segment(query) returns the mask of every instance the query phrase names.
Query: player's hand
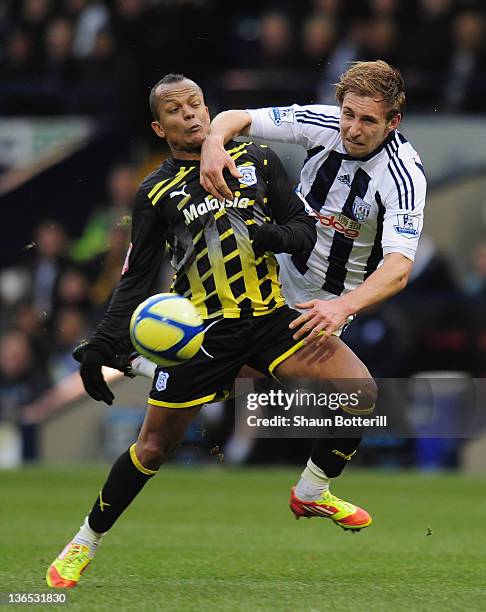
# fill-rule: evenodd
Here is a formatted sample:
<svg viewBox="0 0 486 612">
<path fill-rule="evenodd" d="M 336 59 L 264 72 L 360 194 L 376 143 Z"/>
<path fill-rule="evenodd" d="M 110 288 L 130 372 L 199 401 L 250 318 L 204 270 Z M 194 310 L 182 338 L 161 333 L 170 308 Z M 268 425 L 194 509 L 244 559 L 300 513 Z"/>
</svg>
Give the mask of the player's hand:
<svg viewBox="0 0 486 612">
<path fill-rule="evenodd" d="M 223 177 L 223 169 L 228 168 L 232 176 L 239 179 L 243 175 L 237 170 L 235 162 L 226 151 L 220 138 L 210 135 L 209 134 L 202 146 L 201 154 L 200 177 L 200 183 L 202 187 L 214 197 L 221 201 L 225 199 L 232 200 L 234 196 Z"/>
<path fill-rule="evenodd" d="M 124 353 L 112 355 L 111 357 L 103 356 L 103 365 L 121 372 L 127 377 L 134 379 L 135 375 L 132 370 L 131 365 L 133 359 L 139 354 L 133 351 L 130 353 Z M 83 361 L 84 353 L 90 345 L 89 341 L 84 340 L 72 350 L 72 357 L 81 364 Z"/>
<path fill-rule="evenodd" d="M 256 259 L 268 251 L 275 253 L 282 253 L 284 242 L 284 237 L 282 233 L 282 229 L 277 225 L 272 223 L 264 223 L 258 227 L 255 233 L 252 244 Z"/>
<path fill-rule="evenodd" d="M 114 396 L 105 381 L 102 374 L 102 368 L 104 357 L 96 348 L 87 346 L 82 353 L 82 359 L 80 373 L 85 390 L 91 397 L 97 401 L 104 401 L 107 405 L 112 405 Z"/>
<path fill-rule="evenodd" d="M 316 340 L 316 346 L 320 346 L 337 330 L 344 325 L 349 315 L 344 305 L 339 298 L 330 300 L 314 300 L 307 302 L 296 304 L 296 308 L 306 310 L 290 324 L 288 328 L 297 330 L 293 336 L 294 340 L 299 340 L 304 337 L 307 344 Z M 324 333 L 319 336 L 320 331 Z"/>
</svg>

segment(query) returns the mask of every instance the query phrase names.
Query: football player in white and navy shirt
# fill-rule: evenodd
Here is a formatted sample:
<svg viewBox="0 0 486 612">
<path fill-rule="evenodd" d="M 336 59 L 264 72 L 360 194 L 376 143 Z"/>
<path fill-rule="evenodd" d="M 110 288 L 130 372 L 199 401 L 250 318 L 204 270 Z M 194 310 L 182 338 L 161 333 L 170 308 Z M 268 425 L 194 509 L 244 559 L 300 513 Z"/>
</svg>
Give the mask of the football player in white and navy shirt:
<svg viewBox="0 0 486 612">
<path fill-rule="evenodd" d="M 284 294 L 289 304 L 302 311 L 302 315 L 292 323 L 296 339 L 304 336 L 328 347 L 322 366 L 330 378 L 351 378 L 360 360 L 338 336 L 344 324 L 357 313 L 390 297 L 403 289 L 408 281 L 422 228 L 426 189 L 426 181 L 419 155 L 398 129 L 404 110 L 405 100 L 404 83 L 399 71 L 382 61 L 356 62 L 342 76 L 336 87 L 337 106 L 315 105 L 224 111 L 213 120 L 210 134 L 203 145 L 201 171 L 201 185 L 219 199 L 231 197 L 223 175 L 225 167 L 235 177 L 239 176 L 234 163 L 223 149 L 223 143 L 238 134 L 304 146 L 307 152 L 297 190 L 305 201 L 308 212 L 316 218 L 317 239 L 312 251 L 292 256 L 279 256 Z M 359 440 L 349 441 L 348 454 L 331 474 L 317 468 L 334 450 L 325 439 L 317 443 L 307 467 L 294 493 L 305 502 L 319 500 L 331 477 L 338 475 L 359 444 Z"/>
</svg>

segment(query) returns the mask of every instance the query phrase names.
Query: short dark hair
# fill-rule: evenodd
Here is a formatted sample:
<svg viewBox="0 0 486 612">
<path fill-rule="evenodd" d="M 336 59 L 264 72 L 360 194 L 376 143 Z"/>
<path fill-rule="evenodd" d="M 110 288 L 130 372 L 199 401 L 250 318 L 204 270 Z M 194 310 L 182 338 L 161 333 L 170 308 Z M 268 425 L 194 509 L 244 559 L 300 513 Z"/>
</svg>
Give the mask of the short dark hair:
<svg viewBox="0 0 486 612">
<path fill-rule="evenodd" d="M 151 89 L 149 97 L 149 104 L 152 115 L 155 120 L 158 120 L 157 90 L 159 86 L 179 82 L 184 80 L 188 77 L 181 73 L 168 73 L 155 84 Z"/>
</svg>

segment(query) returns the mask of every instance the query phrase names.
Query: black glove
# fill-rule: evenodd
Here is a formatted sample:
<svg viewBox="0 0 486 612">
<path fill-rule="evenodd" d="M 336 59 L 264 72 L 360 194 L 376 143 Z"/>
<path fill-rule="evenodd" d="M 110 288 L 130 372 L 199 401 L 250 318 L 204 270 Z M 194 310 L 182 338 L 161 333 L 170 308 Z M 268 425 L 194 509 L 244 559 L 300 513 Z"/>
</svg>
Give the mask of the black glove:
<svg viewBox="0 0 486 612">
<path fill-rule="evenodd" d="M 253 249 L 256 257 L 258 258 L 268 251 L 275 253 L 280 253 L 286 251 L 286 247 L 288 239 L 288 228 L 271 223 L 264 223 L 257 228 L 253 240 Z"/>
<path fill-rule="evenodd" d="M 89 345 L 85 345 L 81 354 L 82 359 L 81 364 L 80 373 L 85 390 L 91 397 L 97 401 L 104 401 L 107 405 L 112 405 L 114 396 L 105 381 L 103 377 L 101 369 L 106 359 L 104 355 L 95 347 Z M 79 358 L 79 346 L 72 352 L 75 358 Z M 78 355 L 74 355 L 78 348 Z"/>
<path fill-rule="evenodd" d="M 103 365 L 118 370 L 128 377 L 132 378 L 135 376 L 131 369 L 131 360 L 139 354 L 134 352 L 130 354 L 117 354 L 107 358 L 107 355 L 103 355 Z M 73 349 L 72 354 L 74 359 L 81 364 L 84 358 L 84 354 L 90 345 L 88 341 L 85 340 Z"/>
</svg>

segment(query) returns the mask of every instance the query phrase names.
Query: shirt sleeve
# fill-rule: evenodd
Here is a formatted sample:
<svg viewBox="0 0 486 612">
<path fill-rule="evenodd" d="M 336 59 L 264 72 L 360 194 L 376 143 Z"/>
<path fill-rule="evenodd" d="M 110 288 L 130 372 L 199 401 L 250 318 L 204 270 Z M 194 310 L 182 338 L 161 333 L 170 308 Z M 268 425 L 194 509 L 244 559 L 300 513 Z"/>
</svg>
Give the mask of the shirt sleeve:
<svg viewBox="0 0 486 612">
<path fill-rule="evenodd" d="M 339 123 L 340 111 L 339 107 L 323 105 L 312 105 L 302 106 L 296 104 L 286 107 L 276 107 L 247 110 L 252 120 L 249 131 L 250 136 L 267 140 L 302 145 L 307 149 L 311 149 L 317 146 L 327 146 L 334 142 L 339 134 Z"/>
<path fill-rule="evenodd" d="M 293 189 L 280 159 L 270 148 L 265 148 L 267 155 L 266 176 L 268 183 L 267 197 L 275 223 L 285 229 L 285 252 L 292 253 L 310 253 L 314 247 L 317 239 L 316 224 L 315 218 L 307 214 L 303 202 Z"/>
<path fill-rule="evenodd" d="M 390 189 L 383 203 L 385 207 L 382 241 L 383 256 L 397 251 L 414 262 L 415 255 L 423 225 L 423 220 L 426 192 L 426 180 L 423 172 L 412 159 L 404 160 L 394 156 L 390 162 L 387 169 L 388 184 Z"/>
<path fill-rule="evenodd" d="M 132 313 L 139 303 L 157 291 L 160 269 L 165 249 L 166 231 L 157 208 L 153 206 L 147 195 L 143 190 L 139 189 L 135 197 L 132 215 L 132 224 L 131 241 L 123 268 L 121 278 L 115 290 L 107 310 L 89 344 L 101 350 L 105 354 L 125 353 L 133 351 L 129 335 L 129 324 Z"/>
</svg>

